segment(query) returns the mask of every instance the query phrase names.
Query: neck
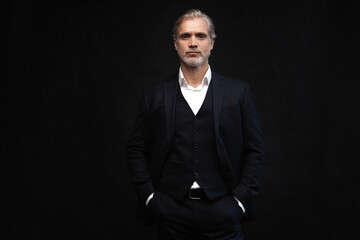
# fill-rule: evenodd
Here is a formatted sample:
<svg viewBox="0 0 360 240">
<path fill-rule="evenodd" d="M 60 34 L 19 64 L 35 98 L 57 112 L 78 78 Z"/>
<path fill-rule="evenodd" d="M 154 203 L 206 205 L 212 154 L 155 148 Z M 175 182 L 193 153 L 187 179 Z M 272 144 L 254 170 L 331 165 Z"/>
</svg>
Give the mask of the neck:
<svg viewBox="0 0 360 240">
<path fill-rule="evenodd" d="M 194 67 L 190 67 L 185 64 L 181 62 L 181 70 L 186 80 L 189 85 L 195 88 L 200 85 L 208 69 L 208 61 L 205 62 L 207 63 L 205 63 L 200 66 Z"/>
</svg>

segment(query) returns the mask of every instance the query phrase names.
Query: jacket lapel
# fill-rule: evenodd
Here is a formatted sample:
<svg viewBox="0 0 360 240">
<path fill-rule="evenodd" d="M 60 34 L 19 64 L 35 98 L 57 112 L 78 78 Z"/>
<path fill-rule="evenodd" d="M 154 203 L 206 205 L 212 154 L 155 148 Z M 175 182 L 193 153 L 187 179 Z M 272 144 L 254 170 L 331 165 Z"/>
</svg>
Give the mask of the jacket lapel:
<svg viewBox="0 0 360 240">
<path fill-rule="evenodd" d="M 225 87 L 223 83 L 223 79 L 221 75 L 217 74 L 214 72 L 212 72 L 212 76 L 213 88 L 213 106 L 214 120 L 214 124 L 216 137 L 220 136 L 219 135 L 219 123 L 221 110 L 223 102 L 223 100 L 225 92 Z"/>
<path fill-rule="evenodd" d="M 216 142 L 217 150 L 220 161 L 220 166 L 223 172 L 224 172 L 224 176 L 230 184 L 235 184 L 235 176 L 227 153 L 223 142 L 220 136 L 219 128 L 220 122 L 220 116 L 226 89 L 226 85 L 224 80 L 222 76 L 213 72 L 212 74 L 213 88 L 213 103 L 214 123 Z"/>
<path fill-rule="evenodd" d="M 167 145 L 169 149 L 170 148 L 172 144 L 172 140 L 174 135 L 174 128 L 175 108 L 177 95 L 178 81 L 178 75 L 172 76 L 169 80 L 164 83 L 164 101 L 166 128 Z"/>
</svg>

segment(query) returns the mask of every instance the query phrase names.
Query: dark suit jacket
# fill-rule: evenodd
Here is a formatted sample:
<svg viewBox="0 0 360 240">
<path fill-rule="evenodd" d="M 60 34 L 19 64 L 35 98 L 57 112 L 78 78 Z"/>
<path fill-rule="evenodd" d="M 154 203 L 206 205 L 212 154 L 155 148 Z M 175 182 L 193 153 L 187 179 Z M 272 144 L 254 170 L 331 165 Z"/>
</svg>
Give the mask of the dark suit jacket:
<svg viewBox="0 0 360 240">
<path fill-rule="evenodd" d="M 249 87 L 245 82 L 224 77 L 212 71 L 211 83 L 213 90 L 214 130 L 215 132 L 217 149 L 221 170 L 233 195 L 238 198 L 245 207 L 247 219 L 254 219 L 256 215 L 254 196 L 258 195 L 260 182 L 264 160 L 264 147 L 262 135 L 257 115 L 250 96 Z M 127 157 L 131 178 L 140 201 L 138 219 L 148 225 L 151 224 L 145 205 L 146 200 L 151 193 L 155 192 L 161 176 L 167 154 L 171 150 L 174 133 L 174 121 L 176 94 L 179 87 L 178 74 L 165 81 L 157 83 L 145 88 L 143 94 L 134 126 L 127 148 Z"/>
</svg>

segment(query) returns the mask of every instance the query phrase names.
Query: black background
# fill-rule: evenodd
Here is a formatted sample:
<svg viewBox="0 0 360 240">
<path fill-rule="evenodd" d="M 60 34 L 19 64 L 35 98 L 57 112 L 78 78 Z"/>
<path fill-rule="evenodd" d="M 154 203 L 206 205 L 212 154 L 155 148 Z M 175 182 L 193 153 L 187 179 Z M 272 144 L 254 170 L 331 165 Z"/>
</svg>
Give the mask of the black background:
<svg viewBox="0 0 360 240">
<path fill-rule="evenodd" d="M 264 134 L 266 149 L 266 162 L 261 192 L 257 200 L 259 219 L 244 225 L 245 239 L 287 239 L 355 239 L 358 234 L 359 189 L 357 175 L 359 171 L 359 100 L 360 30 L 359 8 L 353 3 L 342 1 L 176 1 L 133 1 L 14 1 L 9 8 L 2 9 L 8 15 L 3 22 L 5 34 L 2 57 L 5 63 L 2 73 L 2 123 L 6 163 L 10 163 L 10 176 L 6 180 L 5 212 L 9 217 L 6 225 L 1 225 L 1 234 L 8 234 L 8 239 L 156 239 L 153 229 L 139 226 L 135 220 L 136 197 L 130 182 L 125 157 L 125 148 L 135 116 L 142 88 L 149 83 L 161 80 L 178 71 L 179 63 L 171 38 L 171 28 L 177 17 L 190 8 L 200 8 L 213 19 L 218 37 L 209 62 L 213 70 L 232 78 L 245 79 L 249 82 Z"/>
</svg>

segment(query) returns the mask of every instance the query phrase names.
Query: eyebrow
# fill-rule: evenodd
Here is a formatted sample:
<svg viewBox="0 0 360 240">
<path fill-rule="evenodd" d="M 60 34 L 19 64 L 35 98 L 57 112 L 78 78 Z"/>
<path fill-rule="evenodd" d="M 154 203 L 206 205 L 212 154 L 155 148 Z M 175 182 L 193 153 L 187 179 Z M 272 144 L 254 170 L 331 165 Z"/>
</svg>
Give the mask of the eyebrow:
<svg viewBox="0 0 360 240">
<path fill-rule="evenodd" d="M 179 37 L 186 36 L 190 36 L 194 34 L 195 34 L 195 36 L 203 35 L 207 36 L 209 35 L 205 32 L 194 32 L 196 33 L 188 32 L 183 32 L 185 33 L 181 33 L 180 32 Z"/>
</svg>

